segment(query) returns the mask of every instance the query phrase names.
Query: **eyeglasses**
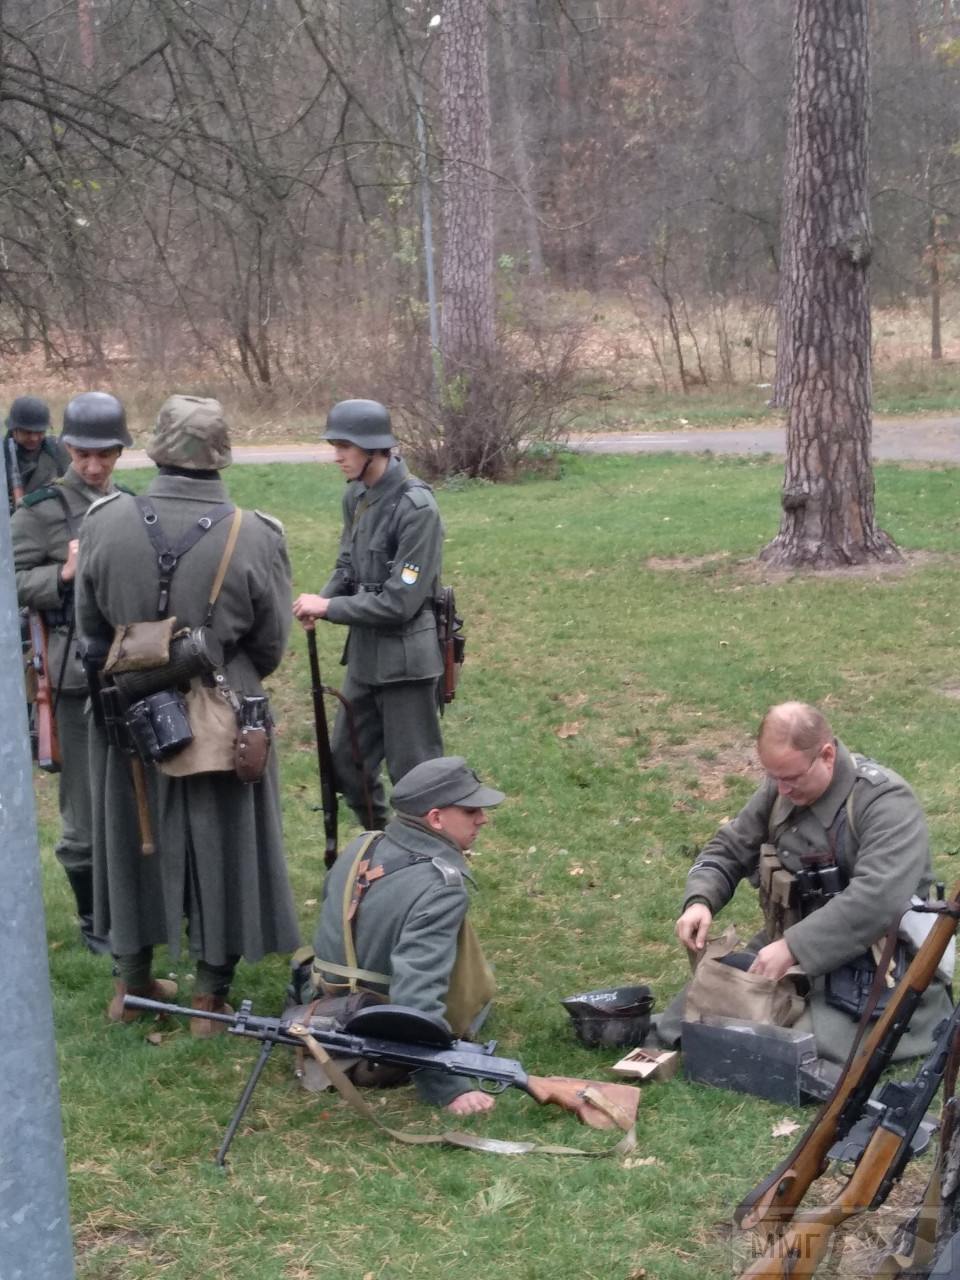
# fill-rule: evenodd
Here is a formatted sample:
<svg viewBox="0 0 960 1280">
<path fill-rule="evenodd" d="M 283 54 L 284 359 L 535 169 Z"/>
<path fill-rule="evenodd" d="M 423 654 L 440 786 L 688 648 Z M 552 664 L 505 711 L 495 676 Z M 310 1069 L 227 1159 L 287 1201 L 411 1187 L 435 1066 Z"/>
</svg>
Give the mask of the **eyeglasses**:
<svg viewBox="0 0 960 1280">
<path fill-rule="evenodd" d="M 821 759 L 824 748 L 820 748 L 804 770 L 797 774 L 787 776 L 774 774 L 768 770 L 764 770 L 765 776 L 776 784 L 789 787 L 793 787 L 802 781 L 810 772 L 818 761 Z"/>
</svg>

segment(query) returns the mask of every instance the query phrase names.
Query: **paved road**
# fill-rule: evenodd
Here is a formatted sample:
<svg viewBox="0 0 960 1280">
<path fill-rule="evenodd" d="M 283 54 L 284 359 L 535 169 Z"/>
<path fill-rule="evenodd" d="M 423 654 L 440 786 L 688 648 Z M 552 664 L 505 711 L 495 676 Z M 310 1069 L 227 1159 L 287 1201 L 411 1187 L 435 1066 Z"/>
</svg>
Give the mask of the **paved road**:
<svg viewBox="0 0 960 1280">
<path fill-rule="evenodd" d="M 775 426 L 725 429 L 701 429 L 683 428 L 673 431 L 598 434 L 570 438 L 571 447 L 589 453 L 712 452 L 716 454 L 751 455 L 773 454 L 783 456 L 785 428 Z M 940 418 L 875 420 L 873 436 L 873 455 L 878 460 L 960 463 L 960 422 L 959 418 Z M 331 462 L 334 454 L 327 445 L 236 446 L 233 450 L 234 460 L 241 463 L 282 463 Z M 141 450 L 129 450 L 121 457 L 119 466 L 124 469 L 151 465 Z"/>
</svg>

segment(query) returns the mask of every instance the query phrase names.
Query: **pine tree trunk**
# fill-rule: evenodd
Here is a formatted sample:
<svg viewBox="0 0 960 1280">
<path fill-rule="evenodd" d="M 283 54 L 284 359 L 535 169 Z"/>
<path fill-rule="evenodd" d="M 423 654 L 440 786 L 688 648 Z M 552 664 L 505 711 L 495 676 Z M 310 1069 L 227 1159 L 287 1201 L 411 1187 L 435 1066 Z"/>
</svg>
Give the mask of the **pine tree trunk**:
<svg viewBox="0 0 960 1280">
<path fill-rule="evenodd" d="M 760 558 L 781 565 L 839 566 L 900 558 L 891 538 L 876 527 L 871 446 L 870 320 L 867 270 L 872 249 L 867 184 L 868 107 L 869 103 L 868 0 L 798 0 L 794 34 L 794 114 L 784 201 L 790 224 L 783 264 L 788 271 L 786 317 L 791 365 L 787 428 L 787 454 L 780 530 Z"/>
<path fill-rule="evenodd" d="M 493 263 L 493 236 L 486 0 L 444 0 L 441 29 L 442 101 L 444 136 L 444 241 L 442 265 L 441 345 L 446 402 L 447 470 L 479 474 L 489 447 L 484 439 L 482 389 L 493 356 L 495 341 Z"/>
</svg>

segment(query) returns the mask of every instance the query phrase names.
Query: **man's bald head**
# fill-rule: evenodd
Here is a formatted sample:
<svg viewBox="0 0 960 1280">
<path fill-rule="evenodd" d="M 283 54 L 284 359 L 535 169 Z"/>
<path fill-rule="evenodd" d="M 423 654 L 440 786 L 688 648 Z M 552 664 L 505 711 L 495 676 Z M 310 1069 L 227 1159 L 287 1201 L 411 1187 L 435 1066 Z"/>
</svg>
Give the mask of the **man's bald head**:
<svg viewBox="0 0 960 1280">
<path fill-rule="evenodd" d="M 757 736 L 758 747 L 787 747 L 794 750 L 814 753 L 833 740 L 833 731 L 826 717 L 815 707 L 809 704 L 792 701 L 773 706 L 767 711 L 760 724 Z"/>
</svg>

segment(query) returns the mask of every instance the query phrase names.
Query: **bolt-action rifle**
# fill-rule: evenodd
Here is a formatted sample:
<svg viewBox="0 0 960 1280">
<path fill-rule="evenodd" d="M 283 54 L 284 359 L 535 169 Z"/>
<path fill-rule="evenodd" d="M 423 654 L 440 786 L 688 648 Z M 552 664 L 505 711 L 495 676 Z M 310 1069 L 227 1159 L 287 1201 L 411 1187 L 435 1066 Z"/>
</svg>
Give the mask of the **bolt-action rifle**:
<svg viewBox="0 0 960 1280">
<path fill-rule="evenodd" d="M 29 610 L 27 614 L 30 632 L 32 652 L 31 664 L 34 672 L 35 682 L 34 710 L 36 734 L 36 755 L 38 767 L 45 772 L 56 773 L 61 769 L 61 756 L 48 663 L 47 629 L 41 616 L 36 610 Z"/>
<path fill-rule="evenodd" d="M 481 1045 L 453 1038 L 442 1020 L 403 1006 L 379 1005 L 359 1010 L 343 1026 L 336 1018 L 312 1016 L 300 1009 L 280 1019 L 255 1016 L 247 999 L 236 1013 L 209 1012 L 127 995 L 123 1006 L 161 1014 L 210 1019 L 226 1024 L 231 1034 L 261 1040 L 260 1055 L 246 1083 L 217 1154 L 215 1163 L 221 1165 L 275 1044 L 308 1049 L 316 1055 L 315 1046 L 321 1046 L 327 1071 L 331 1068 L 326 1054 L 400 1066 L 411 1070 L 426 1069 L 474 1079 L 478 1088 L 497 1094 L 512 1086 L 523 1090 L 541 1104 L 553 1103 L 575 1114 L 583 1123 L 595 1128 L 621 1128 L 624 1132 L 623 1151 L 631 1149 L 635 1141 L 633 1128 L 640 1094 L 635 1087 L 559 1077 L 530 1076 L 518 1061 L 494 1056 L 495 1040 Z M 492 1138 L 457 1143 L 510 1154 L 520 1153 L 525 1144 L 498 1144 Z M 597 1155 L 574 1148 L 544 1148 L 554 1154 Z M 405 1138 L 398 1131 L 390 1130 L 391 1136 Z M 445 1135 L 446 1140 L 463 1135 Z"/>
<path fill-rule="evenodd" d="M 913 909 L 936 914 L 937 918 L 897 987 L 891 992 L 882 1014 L 857 1044 L 831 1094 L 791 1154 L 742 1200 L 733 1218 L 742 1228 L 757 1228 L 768 1221 L 777 1228 L 787 1224 L 813 1182 L 826 1170 L 833 1145 L 847 1136 L 864 1113 L 872 1093 L 888 1064 L 925 990 L 933 980 L 942 957 L 957 930 L 960 917 L 960 882 L 956 883 L 948 900 L 933 902 Z M 892 1138 L 887 1140 L 885 1128 L 877 1142 L 892 1148 Z"/>
<path fill-rule="evenodd" d="M 324 819 L 325 845 L 324 859 L 326 868 L 331 868 L 336 859 L 338 850 L 338 804 L 329 733 L 323 700 L 324 688 L 321 680 L 314 624 L 305 626 L 306 631 L 311 680 L 322 810 Z"/>
<path fill-rule="evenodd" d="M 442 716 L 446 705 L 454 700 L 465 655 L 466 638 L 463 633 L 463 620 L 457 613 L 454 592 L 451 587 L 441 587 L 439 593 L 434 602 L 438 639 L 443 666 L 443 670 L 437 685 L 437 705 Z"/>
<path fill-rule="evenodd" d="M 927 1111 L 941 1085 L 952 1047 L 960 1031 L 960 1005 L 935 1031 L 934 1047 L 912 1081 L 888 1081 L 844 1140 L 831 1147 L 827 1159 L 853 1163 L 853 1172 L 834 1202 L 793 1215 L 788 1227 L 780 1237 L 771 1234 L 766 1250 L 744 1271 L 741 1280 L 781 1277 L 801 1278 L 813 1276 L 827 1250 L 835 1228 L 856 1214 L 882 1205 L 912 1157 L 925 1149 L 935 1126 L 926 1121 Z"/>
<path fill-rule="evenodd" d="M 30 664 L 34 673 L 33 731 L 36 738 L 36 756 L 38 767 L 45 772 L 60 772 L 61 758 L 47 658 L 47 632 L 42 616 L 34 610 L 26 610 L 32 650 Z M 16 443 L 12 436 L 7 441 L 7 461 L 9 485 L 14 508 L 20 506 L 25 492 L 19 465 Z"/>
</svg>

